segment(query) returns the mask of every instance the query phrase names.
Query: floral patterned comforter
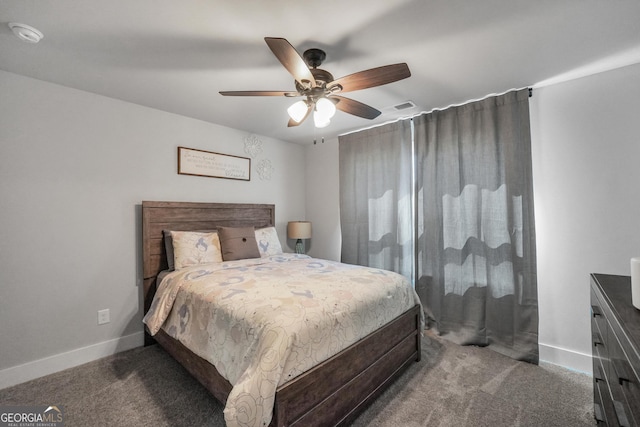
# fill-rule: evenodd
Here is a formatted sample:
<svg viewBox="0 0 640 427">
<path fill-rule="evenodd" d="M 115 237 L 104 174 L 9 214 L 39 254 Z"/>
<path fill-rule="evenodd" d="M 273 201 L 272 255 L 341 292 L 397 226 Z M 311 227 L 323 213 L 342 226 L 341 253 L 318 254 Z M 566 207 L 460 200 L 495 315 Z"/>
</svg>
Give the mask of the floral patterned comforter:
<svg viewBox="0 0 640 427">
<path fill-rule="evenodd" d="M 295 254 L 282 254 L 270 257 L 194 266 L 173 272 L 166 276 L 159 286 L 151 307 L 144 320 L 152 336 L 162 327 L 168 334 L 211 363 L 233 386 L 224 411 L 227 426 L 266 426 L 271 421 L 276 388 L 349 346 L 421 302 L 408 281 L 404 276 L 388 271 L 338 263 Z"/>
</svg>

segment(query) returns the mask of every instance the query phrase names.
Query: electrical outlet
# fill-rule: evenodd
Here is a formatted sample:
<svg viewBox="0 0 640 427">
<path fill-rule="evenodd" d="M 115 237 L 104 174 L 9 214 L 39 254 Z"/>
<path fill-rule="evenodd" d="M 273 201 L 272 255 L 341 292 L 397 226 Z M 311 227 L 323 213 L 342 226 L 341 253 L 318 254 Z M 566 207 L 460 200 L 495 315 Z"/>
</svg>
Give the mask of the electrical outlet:
<svg viewBox="0 0 640 427">
<path fill-rule="evenodd" d="M 106 324 L 110 322 L 110 310 L 108 309 L 98 310 L 98 325 L 101 325 Z"/>
</svg>

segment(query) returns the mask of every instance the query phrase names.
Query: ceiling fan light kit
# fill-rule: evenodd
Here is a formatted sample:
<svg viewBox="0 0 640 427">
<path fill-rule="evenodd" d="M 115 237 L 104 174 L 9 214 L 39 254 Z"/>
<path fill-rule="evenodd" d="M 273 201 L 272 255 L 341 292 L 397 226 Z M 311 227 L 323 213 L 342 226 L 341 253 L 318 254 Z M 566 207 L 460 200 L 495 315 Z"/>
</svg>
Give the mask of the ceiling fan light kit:
<svg viewBox="0 0 640 427">
<path fill-rule="evenodd" d="M 293 104 L 287 109 L 290 119 L 288 123 L 289 127 L 298 126 L 313 112 L 315 126 L 319 128 L 328 126 L 337 109 L 356 116 L 371 120 L 382 114 L 379 110 L 355 100 L 338 95 L 340 93 L 354 91 L 387 84 L 409 77 L 411 74 L 406 63 L 394 64 L 361 71 L 335 80 L 332 74 L 325 70 L 318 68 L 326 58 L 326 54 L 323 50 L 314 48 L 306 50 L 301 56 L 286 39 L 266 37 L 265 41 L 273 53 L 290 74 L 294 77 L 296 92 L 286 91 L 220 91 L 222 96 L 281 96 L 292 97 L 301 96 L 305 98 Z"/>
</svg>

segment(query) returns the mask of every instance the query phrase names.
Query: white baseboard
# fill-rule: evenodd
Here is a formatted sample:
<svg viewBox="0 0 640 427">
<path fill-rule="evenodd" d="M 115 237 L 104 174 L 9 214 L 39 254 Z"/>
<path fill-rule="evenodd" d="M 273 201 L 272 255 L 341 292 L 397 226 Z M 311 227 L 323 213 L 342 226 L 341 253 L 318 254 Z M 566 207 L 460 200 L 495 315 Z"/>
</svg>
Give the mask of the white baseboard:
<svg viewBox="0 0 640 427">
<path fill-rule="evenodd" d="M 144 332 L 138 332 L 130 335 L 92 345 L 31 362 L 2 370 L 0 370 L 0 389 L 8 387 L 86 363 L 120 352 L 142 346 L 144 342 Z M 539 353 L 540 361 L 564 367 L 576 371 L 592 375 L 592 355 L 550 345 L 539 343 Z"/>
<path fill-rule="evenodd" d="M 8 387 L 86 363 L 120 352 L 144 345 L 144 332 L 138 332 L 133 334 L 70 351 L 2 370 L 0 370 L 0 389 Z"/>
<path fill-rule="evenodd" d="M 568 369 L 592 375 L 592 355 L 578 352 L 576 351 L 550 345 L 539 343 L 539 357 L 541 362 L 545 362 L 564 367 Z"/>
</svg>

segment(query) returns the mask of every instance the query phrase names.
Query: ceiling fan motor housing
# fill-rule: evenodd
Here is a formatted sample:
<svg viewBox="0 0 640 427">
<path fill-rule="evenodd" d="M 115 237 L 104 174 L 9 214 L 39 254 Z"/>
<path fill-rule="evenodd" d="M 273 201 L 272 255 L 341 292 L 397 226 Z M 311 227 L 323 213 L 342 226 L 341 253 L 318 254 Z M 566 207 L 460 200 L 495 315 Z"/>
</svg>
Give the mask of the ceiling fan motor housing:
<svg viewBox="0 0 640 427">
<path fill-rule="evenodd" d="M 334 78 L 332 74 L 325 70 L 316 68 L 309 69 L 315 80 L 316 86 L 314 87 L 324 89 L 326 85 L 334 80 Z M 301 93 L 307 92 L 309 88 L 305 88 L 303 85 L 296 81 L 295 84 L 297 90 Z M 314 89 L 313 87 L 309 89 Z"/>
<path fill-rule="evenodd" d="M 326 54 L 323 50 L 316 48 L 312 48 L 307 50 L 303 53 L 303 57 L 308 66 L 312 68 L 316 68 L 321 65 L 326 58 Z"/>
</svg>

